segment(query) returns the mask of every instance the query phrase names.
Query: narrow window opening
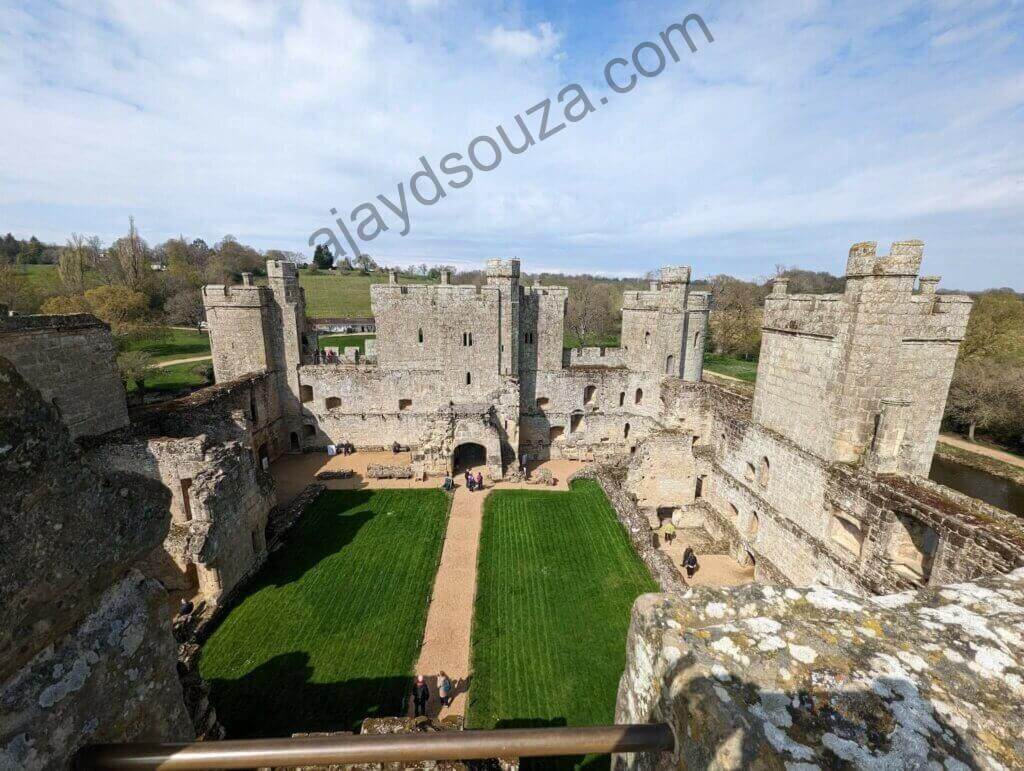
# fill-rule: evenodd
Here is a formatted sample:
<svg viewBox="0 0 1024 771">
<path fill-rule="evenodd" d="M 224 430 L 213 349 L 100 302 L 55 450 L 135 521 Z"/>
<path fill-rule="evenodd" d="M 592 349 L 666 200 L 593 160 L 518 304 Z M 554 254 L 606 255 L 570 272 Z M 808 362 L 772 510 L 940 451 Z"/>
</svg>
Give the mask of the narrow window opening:
<svg viewBox="0 0 1024 771">
<path fill-rule="evenodd" d="M 186 522 L 191 521 L 193 516 L 190 498 L 190 490 L 193 480 L 190 478 L 185 478 L 180 480 L 180 485 L 183 503 L 183 509 Z"/>
</svg>

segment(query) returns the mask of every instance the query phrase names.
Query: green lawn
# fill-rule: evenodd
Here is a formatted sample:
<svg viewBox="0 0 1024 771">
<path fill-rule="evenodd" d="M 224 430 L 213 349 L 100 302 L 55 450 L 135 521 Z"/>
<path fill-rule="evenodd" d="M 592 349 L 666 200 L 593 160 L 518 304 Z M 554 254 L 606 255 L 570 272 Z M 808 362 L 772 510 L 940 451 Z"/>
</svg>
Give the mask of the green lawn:
<svg viewBox="0 0 1024 771">
<path fill-rule="evenodd" d="M 486 501 L 478 564 L 478 582 L 472 643 L 472 672 L 468 725 L 474 728 L 613 724 L 616 693 L 625 662 L 625 643 L 631 607 L 637 595 L 659 589 L 633 550 L 601 488 L 591 480 L 578 480 L 569 492 L 503 490 L 492 493 Z"/>
<path fill-rule="evenodd" d="M 326 491 L 315 501 L 285 546 L 274 554 L 205 645 L 198 670 L 211 685 L 211 700 L 230 737 L 287 736 L 294 732 L 354 730 L 366 716 L 404 715 L 406 694 L 422 642 L 429 598 L 440 557 L 449 506 L 448 497 L 441 490 Z"/>
<path fill-rule="evenodd" d="M 704 368 L 711 372 L 736 378 L 751 383 L 756 382 L 758 362 L 744 360 L 723 355 L 711 354 L 705 354 Z"/>
<path fill-rule="evenodd" d="M 577 336 L 565 329 L 563 336 L 563 347 L 568 348 L 591 347 L 620 347 L 620 339 L 618 335 L 596 335 L 590 336 L 582 340 Z"/>
<path fill-rule="evenodd" d="M 194 371 L 201 362 L 191 362 L 171 365 L 166 367 L 150 369 L 145 380 L 147 390 L 154 391 L 177 391 L 189 388 L 195 389 L 206 385 L 205 379 Z M 136 390 L 134 384 L 129 383 L 126 390 L 131 393 Z"/>
<path fill-rule="evenodd" d="M 357 346 L 361 353 L 365 354 L 365 340 L 377 337 L 373 334 L 351 334 L 349 335 L 335 335 L 323 336 L 318 339 L 319 347 L 322 351 L 326 346 L 337 346 L 342 353 L 345 347 Z"/>
<path fill-rule="evenodd" d="M 165 328 L 164 333 L 154 337 L 128 341 L 120 348 L 125 351 L 131 351 L 140 350 L 148 352 L 156 362 L 205 355 L 209 355 L 211 351 L 208 335 L 197 331 L 171 328 Z"/>
</svg>

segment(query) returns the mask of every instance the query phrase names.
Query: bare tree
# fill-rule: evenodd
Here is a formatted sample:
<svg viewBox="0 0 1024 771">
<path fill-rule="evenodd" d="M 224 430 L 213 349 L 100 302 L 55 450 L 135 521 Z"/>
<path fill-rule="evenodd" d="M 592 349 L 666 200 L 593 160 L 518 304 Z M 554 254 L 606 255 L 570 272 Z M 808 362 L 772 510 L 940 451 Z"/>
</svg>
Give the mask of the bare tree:
<svg viewBox="0 0 1024 771">
<path fill-rule="evenodd" d="M 83 293 L 85 288 L 85 270 L 92 265 L 94 260 L 91 250 L 91 242 L 79 233 L 72 233 L 65 246 L 61 250 L 58 265 L 58 274 L 66 293 L 74 295 Z"/>
<path fill-rule="evenodd" d="M 608 285 L 591 282 L 577 282 L 571 285 L 566 315 L 566 325 L 570 333 L 578 340 L 580 345 L 585 345 L 595 338 L 609 334 L 615 322 L 615 311 Z"/>
<path fill-rule="evenodd" d="M 138 234 L 133 217 L 129 217 L 129 231 L 127 235 L 119 239 L 112 248 L 116 248 L 116 254 L 121 273 L 122 283 L 129 288 L 137 291 L 141 289 L 148 271 L 148 248 L 144 241 Z"/>
</svg>

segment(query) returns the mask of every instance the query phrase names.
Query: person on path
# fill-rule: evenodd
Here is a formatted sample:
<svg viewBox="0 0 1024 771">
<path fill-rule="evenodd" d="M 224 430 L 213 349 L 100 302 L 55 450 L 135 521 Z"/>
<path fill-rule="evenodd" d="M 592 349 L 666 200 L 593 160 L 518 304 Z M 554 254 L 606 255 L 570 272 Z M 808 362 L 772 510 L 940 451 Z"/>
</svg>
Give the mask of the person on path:
<svg viewBox="0 0 1024 771">
<path fill-rule="evenodd" d="M 686 569 L 687 577 L 691 579 L 695 573 L 699 568 L 699 564 L 696 555 L 693 550 L 692 547 L 688 546 L 683 554 L 682 566 Z"/>
<path fill-rule="evenodd" d="M 482 490 L 484 487 L 483 477 L 481 472 L 477 472 L 476 477 L 476 489 Z"/>
<path fill-rule="evenodd" d="M 412 697 L 414 706 L 415 717 L 426 716 L 426 705 L 430 698 L 429 689 L 423 675 L 418 675 L 414 684 Z"/>
<path fill-rule="evenodd" d="M 676 533 L 676 529 L 671 520 L 667 520 L 662 526 L 661 530 L 664 541 L 666 545 L 670 545 L 674 539 Z"/>
<path fill-rule="evenodd" d="M 444 479 L 443 486 L 444 491 L 450 491 L 453 489 L 454 485 L 453 479 L 449 476 L 446 475 Z"/>
<path fill-rule="evenodd" d="M 465 478 L 465 482 L 467 489 L 472 490 L 474 481 L 471 472 L 467 470 L 464 475 Z"/>
<path fill-rule="evenodd" d="M 437 680 L 437 685 L 439 697 L 443 706 L 448 707 L 451 705 L 452 695 L 452 682 L 443 670 L 439 674 Z"/>
</svg>

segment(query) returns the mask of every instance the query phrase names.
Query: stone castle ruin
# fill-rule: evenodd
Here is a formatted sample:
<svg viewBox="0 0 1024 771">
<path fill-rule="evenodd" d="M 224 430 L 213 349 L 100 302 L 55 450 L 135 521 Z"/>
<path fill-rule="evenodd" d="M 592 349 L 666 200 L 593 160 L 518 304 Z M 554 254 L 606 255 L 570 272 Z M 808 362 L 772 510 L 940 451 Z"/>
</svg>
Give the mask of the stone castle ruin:
<svg viewBox="0 0 1024 771">
<path fill-rule="evenodd" d="M 414 476 L 443 476 L 468 457 L 483 460 L 493 481 L 515 476 L 522 458 L 586 460 L 667 594 L 637 601 L 619 699 L 619 719 L 664 719 L 677 731 L 677 762 L 737 768 L 757 757 L 807 763 L 828 751 L 870 766 L 869 757 L 827 737 L 828 725 L 815 723 L 815 745 L 798 749 L 774 700 L 741 705 L 729 693 L 780 693 L 812 671 L 775 662 L 791 646 L 805 666 L 813 653 L 833 681 L 899 671 L 926 693 L 946 669 L 920 666 L 892 647 L 916 645 L 953 618 L 968 629 L 950 660 L 983 646 L 997 651 L 956 676 L 957 699 L 998 669 L 1010 691 L 972 705 L 978 723 L 1001 745 L 984 751 L 1009 768 L 1022 757 L 1020 717 L 999 710 L 1022 699 L 1019 625 L 1024 535 L 1019 519 L 927 480 L 954 364 L 972 306 L 969 298 L 936 293 L 938 278 L 919 277 L 923 244 L 908 240 L 879 256 L 873 243 L 851 248 L 844 294 L 793 295 L 779 279 L 766 302 L 758 379 L 753 397 L 702 378 L 711 297 L 691 288 L 689 267 L 665 267 L 649 289 L 623 296 L 621 347 L 562 350 L 567 288 L 521 284 L 518 260 L 490 260 L 483 287 L 455 285 L 446 271 L 439 285 L 379 284 L 370 289 L 377 336 L 365 352 L 320 353 L 294 263 L 270 260 L 267 284 L 203 287 L 217 384 L 175 401 L 128 412 L 108 328 L 90 316 L 0 318 L 0 508 L 0 587 L 0 769 L 56 766 L 87 741 L 182 740 L 194 736 L 175 676 L 168 602 L 186 595 L 216 607 L 266 558 L 268 518 L 279 502 L 269 467 L 278 457 L 350 442 L 361 450 L 409 446 Z M 648 547 L 651 526 L 665 517 L 752 568 L 757 587 L 681 592 Z M 963 760 L 962 746 L 923 735 L 901 758 Z M 987 601 L 1010 621 L 988 632 L 965 620 Z M 733 748 L 728 737 L 741 722 L 760 739 Z M 890 708 L 900 726 L 908 717 L 890 698 L 875 713 Z M 870 631 L 825 633 L 832 622 Z M 862 736 L 872 752 L 884 730 Z"/>
</svg>

